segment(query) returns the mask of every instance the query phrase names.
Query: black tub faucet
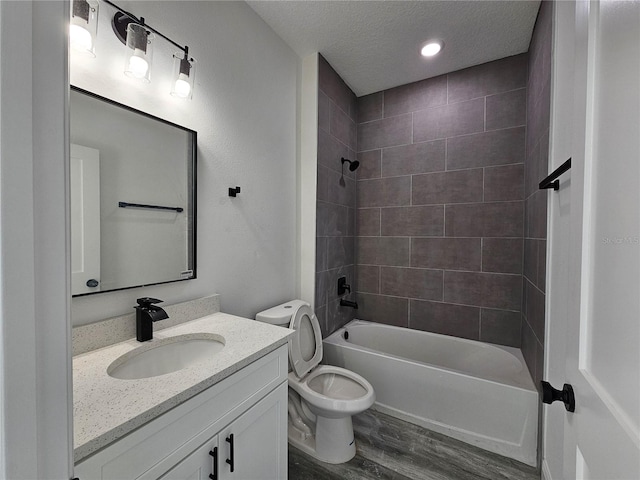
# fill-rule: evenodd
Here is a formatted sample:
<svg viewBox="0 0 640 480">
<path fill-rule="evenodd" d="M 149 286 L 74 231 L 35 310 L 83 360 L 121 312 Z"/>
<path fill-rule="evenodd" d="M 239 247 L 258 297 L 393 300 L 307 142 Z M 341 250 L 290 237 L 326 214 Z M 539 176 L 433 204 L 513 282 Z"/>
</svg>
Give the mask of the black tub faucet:
<svg viewBox="0 0 640 480">
<path fill-rule="evenodd" d="M 154 304 L 163 302 L 161 300 L 149 297 L 143 297 L 137 299 L 138 306 L 135 306 L 136 312 L 136 337 L 139 342 L 147 341 L 153 339 L 153 322 L 163 320 L 169 318 L 168 314 L 160 307 L 155 305 Z"/>
</svg>

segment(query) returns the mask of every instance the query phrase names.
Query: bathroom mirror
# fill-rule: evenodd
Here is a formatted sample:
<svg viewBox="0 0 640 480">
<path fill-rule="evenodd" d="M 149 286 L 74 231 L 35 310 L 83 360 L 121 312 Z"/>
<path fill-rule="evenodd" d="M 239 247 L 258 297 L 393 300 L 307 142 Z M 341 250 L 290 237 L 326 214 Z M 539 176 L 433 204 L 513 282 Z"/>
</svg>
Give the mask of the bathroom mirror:
<svg viewBox="0 0 640 480">
<path fill-rule="evenodd" d="M 72 294 L 78 296 L 149 285 L 192 279 L 196 277 L 196 132 L 72 86 L 70 100 L 70 122 L 71 166 L 70 172 L 71 216 Z"/>
</svg>

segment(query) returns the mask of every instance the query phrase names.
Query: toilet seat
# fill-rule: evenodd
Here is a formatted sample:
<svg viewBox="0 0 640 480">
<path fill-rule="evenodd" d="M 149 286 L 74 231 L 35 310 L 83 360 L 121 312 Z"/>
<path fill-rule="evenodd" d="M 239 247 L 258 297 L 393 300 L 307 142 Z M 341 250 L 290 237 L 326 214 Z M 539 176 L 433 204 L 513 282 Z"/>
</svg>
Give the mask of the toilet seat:
<svg viewBox="0 0 640 480">
<path fill-rule="evenodd" d="M 323 354 L 322 345 L 322 335 L 318 321 L 310 306 L 302 303 L 291 317 L 289 328 L 295 331 L 289 340 L 289 360 L 297 378 L 302 378 L 315 367 L 319 364 L 322 359 Z"/>
<path fill-rule="evenodd" d="M 375 394 L 372 386 L 366 379 L 352 371 L 339 367 L 327 365 L 319 365 L 301 380 L 295 377 L 293 372 L 288 375 L 289 386 L 295 390 L 304 400 L 314 407 L 324 410 L 327 417 L 333 417 L 328 412 L 335 412 L 336 418 L 344 416 L 361 412 L 369 408 L 375 400 Z M 324 384 L 325 390 L 319 389 L 317 384 L 320 377 L 331 375 L 336 376 L 327 381 L 334 383 L 330 385 Z M 348 385 L 351 381 L 354 385 Z"/>
</svg>

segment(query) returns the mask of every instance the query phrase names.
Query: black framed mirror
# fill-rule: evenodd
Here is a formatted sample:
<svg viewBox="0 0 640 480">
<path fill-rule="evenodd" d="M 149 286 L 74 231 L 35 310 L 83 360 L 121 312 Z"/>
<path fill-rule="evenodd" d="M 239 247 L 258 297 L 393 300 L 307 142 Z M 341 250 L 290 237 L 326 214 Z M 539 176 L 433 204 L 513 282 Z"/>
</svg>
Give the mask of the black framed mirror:
<svg viewBox="0 0 640 480">
<path fill-rule="evenodd" d="M 71 213 L 72 295 L 79 296 L 196 278 L 196 188 L 197 132 L 87 91 L 72 86 L 70 94 L 70 177 Z"/>
</svg>

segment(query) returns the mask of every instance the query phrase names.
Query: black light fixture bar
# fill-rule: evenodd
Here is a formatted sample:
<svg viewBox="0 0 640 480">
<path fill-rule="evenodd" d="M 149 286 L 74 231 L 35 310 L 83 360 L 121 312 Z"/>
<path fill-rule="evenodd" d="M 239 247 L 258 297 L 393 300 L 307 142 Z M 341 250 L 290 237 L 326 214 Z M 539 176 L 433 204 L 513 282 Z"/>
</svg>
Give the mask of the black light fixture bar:
<svg viewBox="0 0 640 480">
<path fill-rule="evenodd" d="M 179 213 L 185 210 L 181 207 L 173 207 L 153 205 L 124 202 L 119 202 L 118 206 L 121 208 L 133 207 L 134 208 L 152 209 L 161 210 L 168 210 L 175 211 Z"/>
<path fill-rule="evenodd" d="M 571 157 L 561 165 L 553 172 L 539 183 L 539 189 L 548 189 L 559 190 L 559 183 L 561 183 L 557 179 L 560 175 L 567 171 L 571 168 Z"/>
<path fill-rule="evenodd" d="M 188 46 L 182 46 L 160 32 L 146 23 L 145 22 L 143 17 L 138 18 L 134 15 L 126 11 L 115 4 L 109 0 L 100 0 L 118 10 L 121 13 L 129 18 L 134 22 L 148 29 L 172 44 L 184 52 L 186 57 L 188 54 Z"/>
</svg>

